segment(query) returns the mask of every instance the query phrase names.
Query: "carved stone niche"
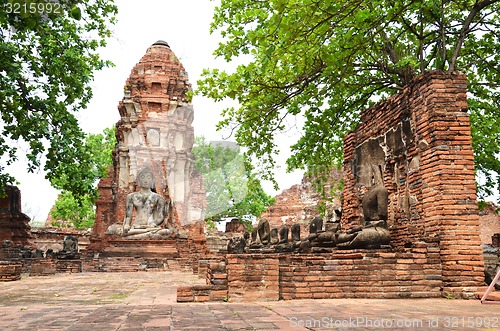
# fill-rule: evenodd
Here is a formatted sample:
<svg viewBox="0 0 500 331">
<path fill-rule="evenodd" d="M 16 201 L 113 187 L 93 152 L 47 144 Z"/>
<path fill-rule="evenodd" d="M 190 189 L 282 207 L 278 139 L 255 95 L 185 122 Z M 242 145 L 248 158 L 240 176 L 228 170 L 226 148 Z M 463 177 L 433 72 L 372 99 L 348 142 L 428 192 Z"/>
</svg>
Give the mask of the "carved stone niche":
<svg viewBox="0 0 500 331">
<path fill-rule="evenodd" d="M 155 146 L 159 146 L 160 144 L 160 129 L 155 128 L 151 128 L 147 130 L 147 141 L 150 145 Z"/>
<path fill-rule="evenodd" d="M 366 187 L 372 186 L 374 178 L 379 178 L 380 174 L 385 171 L 385 155 L 380 143 L 379 139 L 370 139 L 355 149 L 356 155 L 352 171 L 356 178 L 358 185 Z"/>
<path fill-rule="evenodd" d="M 372 179 L 380 180 L 380 176 L 385 173 L 389 165 L 388 161 L 400 158 L 400 156 L 406 155 L 407 147 L 413 143 L 413 133 L 411 129 L 411 125 L 409 119 L 405 119 L 399 123 L 396 127 L 390 129 L 381 135 L 367 140 L 355 149 L 355 158 L 352 167 L 352 171 L 357 180 L 357 184 L 370 188 L 374 184 Z M 377 183 L 382 185 L 382 182 Z"/>
</svg>

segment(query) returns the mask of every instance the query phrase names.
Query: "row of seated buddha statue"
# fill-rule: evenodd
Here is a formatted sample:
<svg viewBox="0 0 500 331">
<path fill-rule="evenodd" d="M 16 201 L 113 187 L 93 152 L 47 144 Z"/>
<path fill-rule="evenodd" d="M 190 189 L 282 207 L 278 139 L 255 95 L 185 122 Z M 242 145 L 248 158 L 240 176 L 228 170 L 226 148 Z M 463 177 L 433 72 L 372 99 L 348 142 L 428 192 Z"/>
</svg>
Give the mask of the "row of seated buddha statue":
<svg viewBox="0 0 500 331">
<path fill-rule="evenodd" d="M 71 235 L 65 235 L 63 241 L 61 250 L 55 251 L 51 248 L 48 248 L 45 252 L 38 248 L 24 248 L 20 250 L 18 258 L 26 259 L 31 258 L 41 259 L 45 258 L 66 259 L 80 259 L 78 244 L 78 237 Z M 0 248 L 11 248 L 13 245 L 12 241 L 8 240 L 3 240 L 2 244 Z"/>
<path fill-rule="evenodd" d="M 330 252 L 336 249 L 355 249 L 362 248 L 369 249 L 385 247 L 390 244 L 390 233 L 387 225 L 388 211 L 388 190 L 383 186 L 372 186 L 364 196 L 362 202 L 363 214 L 362 225 L 352 227 L 347 231 L 342 231 L 340 223 L 340 217 L 334 221 L 325 223 L 321 217 L 315 217 L 309 224 L 309 235 L 302 240 L 300 234 L 301 228 L 299 224 L 293 224 L 290 229 L 285 225 L 279 228 L 271 228 L 267 220 L 261 219 L 251 234 L 247 232 L 241 237 L 232 238 L 228 244 L 227 250 L 229 254 L 288 252 L 304 253 L 319 252 Z M 288 238 L 291 229 L 291 242 Z"/>
</svg>

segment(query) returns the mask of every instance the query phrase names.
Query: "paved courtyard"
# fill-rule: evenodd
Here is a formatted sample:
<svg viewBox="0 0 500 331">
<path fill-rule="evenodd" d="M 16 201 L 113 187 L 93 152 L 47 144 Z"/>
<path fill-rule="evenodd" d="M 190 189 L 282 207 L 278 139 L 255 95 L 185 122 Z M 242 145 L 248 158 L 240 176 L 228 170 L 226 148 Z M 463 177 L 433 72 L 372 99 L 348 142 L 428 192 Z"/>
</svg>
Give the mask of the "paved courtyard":
<svg viewBox="0 0 500 331">
<path fill-rule="evenodd" d="M 178 272 L 138 272 L 134 273 L 100 273 L 58 274 L 48 277 L 23 277 L 20 281 L 0 283 L 0 330 L 214 330 L 387 330 L 500 330 L 500 305 L 481 304 L 479 300 L 429 299 L 388 300 L 366 299 L 306 300 L 242 303 L 204 303 L 188 304 L 176 303 L 176 287 L 182 285 L 204 282 L 193 274 Z"/>
</svg>

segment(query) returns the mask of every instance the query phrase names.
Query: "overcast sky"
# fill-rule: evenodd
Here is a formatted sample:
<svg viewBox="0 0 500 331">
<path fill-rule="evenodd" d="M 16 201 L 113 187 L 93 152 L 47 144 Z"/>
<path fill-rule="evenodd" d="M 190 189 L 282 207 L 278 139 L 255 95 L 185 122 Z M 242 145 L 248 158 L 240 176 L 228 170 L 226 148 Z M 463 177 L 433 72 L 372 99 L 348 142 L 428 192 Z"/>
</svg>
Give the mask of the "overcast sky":
<svg viewBox="0 0 500 331">
<path fill-rule="evenodd" d="M 98 72 L 92 85 L 94 96 L 87 109 L 80 112 L 78 116 L 84 132 L 99 133 L 115 124 L 119 119 L 117 104 L 123 97 L 123 87 L 132 69 L 145 53 L 148 47 L 158 40 L 165 40 L 180 60 L 189 75 L 189 82 L 195 87 L 203 68 L 229 67 L 223 60 L 215 60 L 212 54 L 220 40 L 217 35 L 210 35 L 209 27 L 216 1 L 202 0 L 116 0 L 119 10 L 117 24 L 112 27 L 113 34 L 106 48 L 101 51 L 102 57 L 113 62 L 115 67 Z M 44 221 L 57 196 L 57 191 L 51 187 L 42 174 L 26 174 L 23 162 L 10 169 L 20 182 L 24 212 L 31 216 L 35 215 L 37 220 Z M 224 108 L 224 104 L 217 104 L 203 97 L 195 96 L 193 100 L 195 115 L 193 124 L 196 136 L 203 135 L 209 140 L 220 140 L 228 135 L 216 132 L 215 126 L 219 119 L 220 111 Z M 285 174 L 284 161 L 283 167 L 276 172 L 281 191 L 301 181 L 302 173 Z M 266 191 L 270 194 L 277 194 L 269 183 L 263 183 Z M 290 145 L 293 132 L 279 139 Z M 286 150 L 279 159 L 283 161 L 289 154 Z"/>
</svg>

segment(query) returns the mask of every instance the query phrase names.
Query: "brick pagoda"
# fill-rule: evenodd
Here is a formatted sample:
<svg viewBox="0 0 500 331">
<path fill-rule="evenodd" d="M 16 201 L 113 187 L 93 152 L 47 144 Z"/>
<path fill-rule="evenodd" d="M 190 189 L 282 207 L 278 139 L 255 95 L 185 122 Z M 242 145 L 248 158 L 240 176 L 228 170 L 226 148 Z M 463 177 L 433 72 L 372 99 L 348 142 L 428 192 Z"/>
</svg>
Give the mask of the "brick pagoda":
<svg viewBox="0 0 500 331">
<path fill-rule="evenodd" d="M 188 233 L 189 239 L 204 240 L 202 224 L 206 202 L 203 179 L 194 169 L 194 157 L 192 151 L 194 140 L 194 130 L 192 126 L 194 111 L 188 94 L 192 91 L 186 71 L 167 43 L 163 41 L 158 41 L 148 48 L 145 54 L 132 70 L 124 88 L 124 96 L 118 107 L 121 118 L 116 125 L 117 144 L 113 152 L 113 166 L 107 178 L 103 178 L 99 184 L 99 198 L 96 204 L 96 219 L 92 234 L 90 251 L 106 251 L 116 245 L 118 239 L 104 233 L 111 224 L 123 224 L 126 208 L 126 198 L 128 194 L 137 191 L 137 174 L 147 166 L 153 172 L 155 192 L 163 197 L 169 204 L 169 215 L 162 226 L 170 226 Z M 144 242 L 136 247 L 153 247 L 148 251 L 155 250 L 156 245 L 165 246 L 165 243 L 153 243 L 149 241 L 147 246 Z M 173 249 L 170 255 L 176 255 L 177 251 Z"/>
</svg>

